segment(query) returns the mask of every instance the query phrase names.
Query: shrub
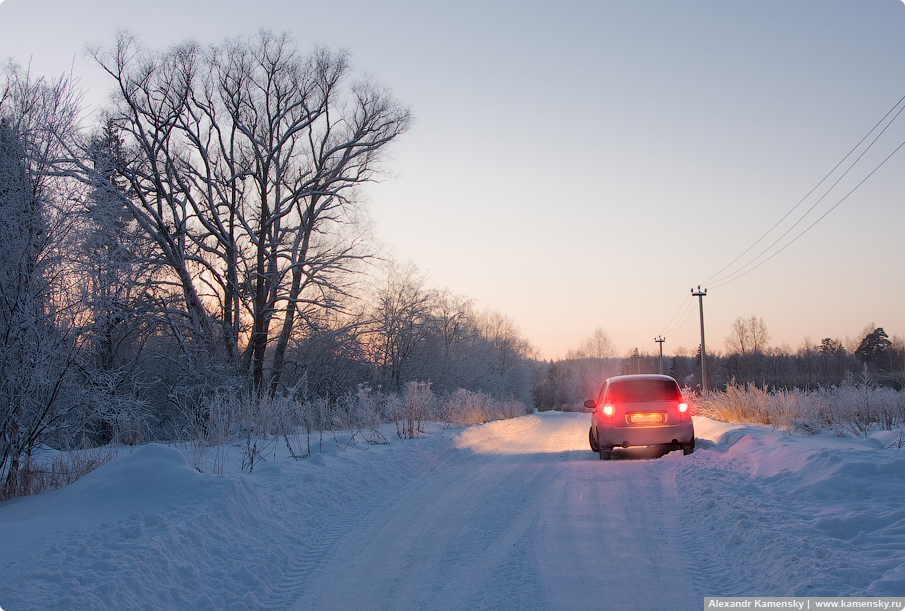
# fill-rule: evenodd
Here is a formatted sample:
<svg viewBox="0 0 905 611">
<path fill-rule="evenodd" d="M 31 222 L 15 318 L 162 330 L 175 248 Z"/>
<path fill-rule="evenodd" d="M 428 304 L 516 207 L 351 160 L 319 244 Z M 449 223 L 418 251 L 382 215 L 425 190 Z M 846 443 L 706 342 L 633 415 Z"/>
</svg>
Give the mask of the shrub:
<svg viewBox="0 0 905 611">
<path fill-rule="evenodd" d="M 423 423 L 429 418 L 433 401 L 433 395 L 430 382 L 412 382 L 407 383 L 402 398 L 394 394 L 389 397 L 388 404 L 389 410 L 396 425 L 398 436 L 402 439 L 411 439 L 423 433 Z"/>
<path fill-rule="evenodd" d="M 525 415 L 528 410 L 522 402 L 513 398 L 498 400 L 484 393 L 460 389 L 444 399 L 441 408 L 441 419 L 445 422 L 459 426 L 465 426 L 487 422 L 493 420 L 513 418 Z"/>
</svg>

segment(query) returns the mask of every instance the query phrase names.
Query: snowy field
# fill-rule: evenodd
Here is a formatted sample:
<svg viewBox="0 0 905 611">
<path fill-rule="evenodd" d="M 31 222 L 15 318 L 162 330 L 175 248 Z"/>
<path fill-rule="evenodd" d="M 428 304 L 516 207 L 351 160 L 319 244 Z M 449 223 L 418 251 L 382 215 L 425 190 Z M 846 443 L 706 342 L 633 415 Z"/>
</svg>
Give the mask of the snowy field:
<svg viewBox="0 0 905 611">
<path fill-rule="evenodd" d="M 868 439 L 784 435 L 765 427 L 727 424 L 696 417 L 698 449 L 688 457 L 677 451 L 657 459 L 638 452 L 622 452 L 616 461 L 600 461 L 587 447 L 588 414 L 549 412 L 457 430 L 431 429 L 420 439 L 402 442 L 387 430 L 388 445 L 346 444 L 349 437 L 324 440 L 322 452 L 299 462 L 280 454 L 280 445 L 250 473 L 239 471 L 239 450 L 227 458 L 222 474 L 212 474 L 213 451 L 200 463 L 196 453 L 155 444 L 133 449 L 66 488 L 0 504 L 0 607 L 6 611 L 49 609 L 258 609 L 277 610 L 306 609 L 618 609 L 701 609 L 704 596 L 905 596 L 905 450 L 897 449 L 889 432 Z"/>
</svg>

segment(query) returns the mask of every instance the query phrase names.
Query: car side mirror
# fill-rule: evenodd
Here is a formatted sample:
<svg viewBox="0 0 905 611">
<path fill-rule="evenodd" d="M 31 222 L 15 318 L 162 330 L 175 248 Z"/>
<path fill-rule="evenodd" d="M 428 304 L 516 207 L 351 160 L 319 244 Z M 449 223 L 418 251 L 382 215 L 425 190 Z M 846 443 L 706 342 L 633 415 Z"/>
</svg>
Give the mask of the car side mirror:
<svg viewBox="0 0 905 611">
<path fill-rule="evenodd" d="M 592 400 L 586 400 L 583 405 L 583 410 L 581 411 L 589 412 L 593 412 L 596 408 L 596 401 Z"/>
</svg>

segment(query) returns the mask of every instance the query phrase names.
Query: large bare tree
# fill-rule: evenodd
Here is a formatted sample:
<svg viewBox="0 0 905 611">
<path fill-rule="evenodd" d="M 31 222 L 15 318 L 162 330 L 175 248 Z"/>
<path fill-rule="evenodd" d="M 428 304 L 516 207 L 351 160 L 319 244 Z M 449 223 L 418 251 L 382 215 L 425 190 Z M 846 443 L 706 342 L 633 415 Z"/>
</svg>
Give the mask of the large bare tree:
<svg viewBox="0 0 905 611">
<path fill-rule="evenodd" d="M 409 128 L 410 113 L 386 90 L 369 79 L 354 80 L 347 55 L 320 48 L 303 56 L 288 36 L 262 32 L 252 39 L 231 39 L 209 49 L 189 42 L 162 53 L 143 51 L 129 35 L 121 33 L 110 48 L 94 48 L 91 54 L 116 83 L 116 106 L 109 111 L 109 122 L 123 139 L 122 199 L 138 224 L 154 242 L 169 274 L 160 280 L 161 300 L 186 323 L 173 329 L 193 367 L 204 367 L 217 346 L 225 346 L 229 361 L 250 374 L 256 389 L 274 391 L 281 385 L 287 349 L 300 321 L 319 309 L 337 307 L 336 295 L 344 295 L 347 275 L 368 252 L 363 248 L 364 231 L 355 225 L 358 187 L 376 177 L 384 148 Z M 81 170 L 88 179 L 117 191 L 108 179 L 82 164 Z"/>
</svg>

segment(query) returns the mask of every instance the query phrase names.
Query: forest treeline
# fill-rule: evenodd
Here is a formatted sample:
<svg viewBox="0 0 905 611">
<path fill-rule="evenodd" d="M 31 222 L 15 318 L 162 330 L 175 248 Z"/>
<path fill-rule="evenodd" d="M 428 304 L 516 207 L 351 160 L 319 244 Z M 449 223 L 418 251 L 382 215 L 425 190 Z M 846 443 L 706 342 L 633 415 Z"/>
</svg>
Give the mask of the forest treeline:
<svg viewBox="0 0 905 611">
<path fill-rule="evenodd" d="M 817 345 L 807 337 L 796 351 L 786 345 L 768 346 L 769 332 L 762 318 L 737 318 L 725 339 L 724 350 L 706 349 L 708 390 L 724 390 L 733 385 L 750 385 L 757 388 L 812 390 L 846 385 L 883 386 L 900 391 L 905 385 L 905 341 L 898 337 L 890 338 L 882 327 L 869 324 L 856 339 L 843 340 L 824 337 Z M 655 354 L 635 353 L 625 357 L 617 357 L 608 336 L 601 328 L 580 347 L 570 352 L 564 360 L 545 362 L 537 377 L 534 392 L 535 406 L 539 409 L 573 409 L 585 399 L 595 396 L 604 380 L 609 376 L 633 373 L 664 373 L 677 379 L 681 385 L 695 391 L 702 390 L 700 348 L 693 353 L 660 357 Z"/>
</svg>

